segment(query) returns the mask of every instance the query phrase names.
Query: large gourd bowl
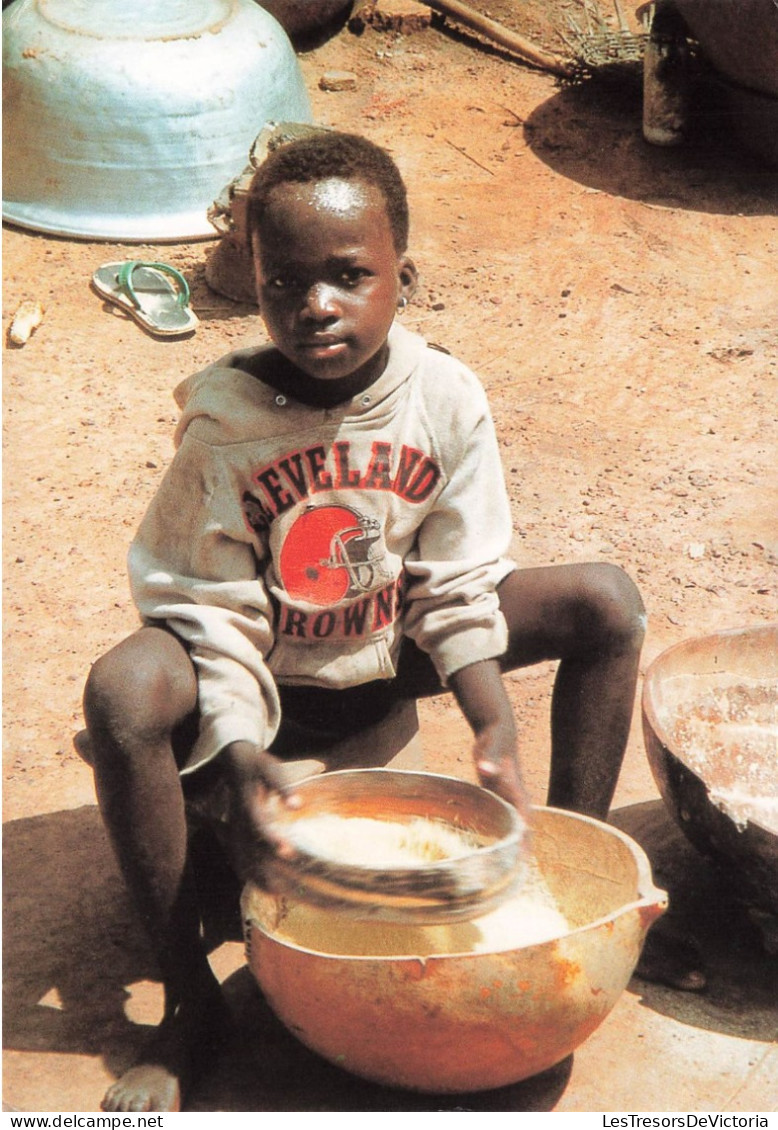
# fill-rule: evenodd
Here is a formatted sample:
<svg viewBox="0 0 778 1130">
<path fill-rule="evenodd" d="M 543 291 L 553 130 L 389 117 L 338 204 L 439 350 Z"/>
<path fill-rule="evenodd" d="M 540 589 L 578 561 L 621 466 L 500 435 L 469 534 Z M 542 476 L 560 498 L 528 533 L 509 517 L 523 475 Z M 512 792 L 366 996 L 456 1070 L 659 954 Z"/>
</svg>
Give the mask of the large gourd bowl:
<svg viewBox="0 0 778 1130">
<path fill-rule="evenodd" d="M 269 1005 L 300 1041 L 341 1068 L 374 1082 L 432 1093 L 463 1093 L 494 1088 L 524 1080 L 562 1061 L 603 1022 L 625 988 L 636 965 L 648 927 L 666 907 L 666 894 L 654 887 L 647 858 L 638 845 L 620 831 L 594 819 L 551 808 L 537 808 L 533 814 L 533 850 L 543 878 L 571 928 L 556 940 L 511 948 L 508 940 L 480 953 L 464 942 L 478 919 L 451 925 L 451 945 L 426 957 L 423 926 L 360 919 L 249 885 L 244 891 L 243 906 L 248 962 Z"/>
<path fill-rule="evenodd" d="M 704 55 L 718 76 L 722 108 L 732 130 L 746 148 L 772 166 L 778 166 L 778 9 L 772 0 L 674 0 Z"/>
<path fill-rule="evenodd" d="M 778 913 L 778 624 L 723 631 L 678 643 L 657 657 L 646 672 L 642 698 L 644 739 L 651 769 L 666 807 L 690 842 L 728 874 L 747 903 L 772 914 Z"/>
<path fill-rule="evenodd" d="M 304 36 L 319 31 L 345 15 L 351 7 L 351 0 L 261 0 L 261 5 L 275 17 L 290 36 Z"/>
<path fill-rule="evenodd" d="M 778 95 L 778 14 L 773 0 L 739 0 L 735 3 L 728 3 L 723 0 L 675 0 L 676 5 L 703 52 L 716 69 L 733 83 L 774 97 Z"/>
</svg>

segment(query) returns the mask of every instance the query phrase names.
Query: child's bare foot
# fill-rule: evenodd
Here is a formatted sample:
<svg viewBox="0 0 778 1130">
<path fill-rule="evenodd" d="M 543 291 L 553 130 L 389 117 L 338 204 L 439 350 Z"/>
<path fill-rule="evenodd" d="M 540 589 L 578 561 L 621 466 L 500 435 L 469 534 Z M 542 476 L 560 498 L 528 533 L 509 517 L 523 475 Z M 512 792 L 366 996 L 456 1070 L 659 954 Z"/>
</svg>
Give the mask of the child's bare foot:
<svg viewBox="0 0 778 1130">
<path fill-rule="evenodd" d="M 101 1105 L 103 1111 L 160 1112 L 180 1112 L 183 1099 L 195 1078 L 211 1064 L 218 1053 L 228 1026 L 228 1011 L 220 992 L 202 1000 L 183 1002 L 171 1015 L 163 1020 L 136 1064 L 108 1089 Z"/>
<path fill-rule="evenodd" d="M 680 990 L 698 992 L 706 987 L 707 981 L 703 959 L 696 942 L 672 929 L 666 928 L 660 923 L 649 931 L 635 972 L 637 976 L 647 981 L 661 983 Z"/>
<path fill-rule="evenodd" d="M 101 1109 L 108 1112 L 119 1111 L 150 1112 L 176 1112 L 181 1110 L 181 1084 L 179 1078 L 172 1070 L 159 1064 L 143 1063 L 129 1069 L 107 1092 L 101 1104 Z"/>
</svg>

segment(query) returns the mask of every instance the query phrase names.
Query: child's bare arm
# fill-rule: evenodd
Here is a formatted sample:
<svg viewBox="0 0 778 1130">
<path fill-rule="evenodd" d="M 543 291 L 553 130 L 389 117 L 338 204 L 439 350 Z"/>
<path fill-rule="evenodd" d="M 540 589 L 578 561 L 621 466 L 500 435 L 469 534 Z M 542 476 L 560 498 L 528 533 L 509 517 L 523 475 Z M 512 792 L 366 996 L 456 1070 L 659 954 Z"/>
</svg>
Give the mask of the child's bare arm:
<svg viewBox="0 0 778 1130">
<path fill-rule="evenodd" d="M 514 805 L 526 820 L 529 812 L 529 803 L 521 775 L 518 757 L 516 728 L 512 708 L 503 684 L 497 660 L 482 660 L 462 668 L 450 677 L 450 684 L 460 706 L 475 735 L 474 755 L 479 778 L 483 784 Z"/>
</svg>

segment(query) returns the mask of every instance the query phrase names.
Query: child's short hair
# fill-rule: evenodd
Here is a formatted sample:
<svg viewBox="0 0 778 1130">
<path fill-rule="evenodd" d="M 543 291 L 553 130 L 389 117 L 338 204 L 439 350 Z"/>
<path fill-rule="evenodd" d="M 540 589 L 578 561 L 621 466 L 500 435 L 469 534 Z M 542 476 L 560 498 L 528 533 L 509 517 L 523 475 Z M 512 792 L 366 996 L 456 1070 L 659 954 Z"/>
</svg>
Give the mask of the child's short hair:
<svg viewBox="0 0 778 1130">
<path fill-rule="evenodd" d="M 400 255 L 407 249 L 409 230 L 409 217 L 406 188 L 396 164 L 386 151 L 363 136 L 339 131 L 322 130 L 280 145 L 267 156 L 253 177 L 247 198 L 247 224 L 249 242 L 260 223 L 271 192 L 277 186 L 288 183 L 309 183 L 329 178 L 359 180 L 376 187 L 383 196 L 396 250 Z"/>
</svg>

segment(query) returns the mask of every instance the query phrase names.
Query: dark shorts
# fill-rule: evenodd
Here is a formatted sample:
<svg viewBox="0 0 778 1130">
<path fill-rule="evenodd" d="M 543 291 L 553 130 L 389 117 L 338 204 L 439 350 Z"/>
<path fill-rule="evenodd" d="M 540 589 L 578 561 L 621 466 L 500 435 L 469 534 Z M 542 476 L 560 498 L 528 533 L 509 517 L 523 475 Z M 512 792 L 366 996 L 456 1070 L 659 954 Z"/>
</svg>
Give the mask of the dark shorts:
<svg viewBox="0 0 778 1130">
<path fill-rule="evenodd" d="M 282 719 L 278 734 L 271 748 L 272 752 L 279 756 L 300 748 L 301 743 L 311 750 L 320 749 L 357 733 L 385 718 L 398 700 L 398 689 L 395 680 L 380 680 L 354 687 L 332 689 L 310 686 L 279 686 Z"/>
<path fill-rule="evenodd" d="M 282 685 L 278 687 L 281 706 L 281 725 L 270 750 L 281 760 L 295 761 L 303 750 L 313 756 L 380 723 L 402 702 L 444 692 L 429 657 L 406 638 L 401 650 L 397 676 L 388 680 L 377 680 L 351 687 L 334 689 L 312 686 Z M 221 764 L 216 759 L 183 776 L 184 793 L 189 801 L 217 789 L 221 778 Z M 194 713 L 175 731 L 173 738 L 178 764 L 185 764 L 197 736 L 199 719 Z"/>
<path fill-rule="evenodd" d="M 378 680 L 351 687 L 332 689 L 315 686 L 282 685 L 278 687 L 281 706 L 281 726 L 270 750 L 282 758 L 302 746 L 312 750 L 321 749 L 354 735 L 385 718 L 399 701 L 429 696 L 444 692 L 431 661 L 411 640 L 406 639 L 401 648 L 397 674 L 394 679 Z M 193 714 L 174 733 L 174 745 L 180 764 L 184 764 L 197 736 L 198 718 Z"/>
</svg>

